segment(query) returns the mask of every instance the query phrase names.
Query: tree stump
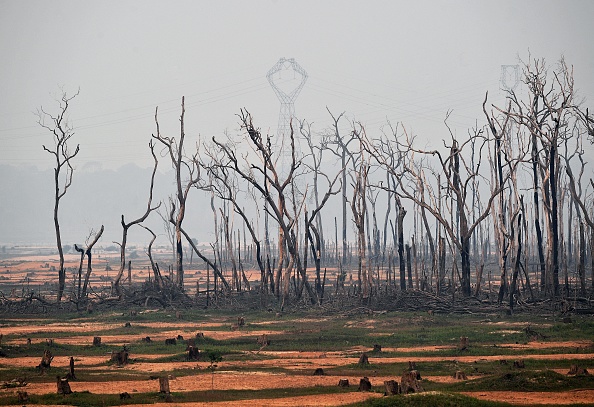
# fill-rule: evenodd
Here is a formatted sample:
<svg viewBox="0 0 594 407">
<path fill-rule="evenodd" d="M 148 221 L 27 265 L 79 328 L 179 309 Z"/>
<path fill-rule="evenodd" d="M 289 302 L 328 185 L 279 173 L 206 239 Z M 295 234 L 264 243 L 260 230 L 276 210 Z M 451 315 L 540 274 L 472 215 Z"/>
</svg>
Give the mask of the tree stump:
<svg viewBox="0 0 594 407">
<path fill-rule="evenodd" d="M 401 391 L 403 394 L 414 393 L 422 392 L 423 390 L 419 382 L 419 373 L 415 370 L 411 370 L 413 371 L 404 372 L 402 376 L 400 385 L 401 387 Z"/>
<path fill-rule="evenodd" d="M 126 322 L 124 325 L 125 328 L 127 328 L 131 327 L 131 323 L 130 322 Z"/>
<path fill-rule="evenodd" d="M 46 345 L 50 347 L 53 346 L 54 342 L 54 340 L 52 339 L 46 339 Z"/>
<path fill-rule="evenodd" d="M 576 365 L 571 365 L 570 368 L 569 372 L 566 374 L 571 375 L 589 375 L 589 373 L 587 370 L 587 369 L 580 367 Z"/>
<path fill-rule="evenodd" d="M 372 353 L 373 351 L 373 353 L 377 353 L 381 352 L 382 348 L 381 345 L 377 344 L 374 344 L 373 347 Z"/>
<path fill-rule="evenodd" d="M 200 358 L 200 352 L 198 348 L 193 346 L 189 346 L 187 350 L 188 350 L 188 361 L 199 360 Z"/>
<path fill-rule="evenodd" d="M 67 376 L 68 379 L 72 380 L 76 380 L 76 378 L 74 370 L 74 358 L 72 357 L 70 357 L 69 366 L 69 372 Z"/>
<path fill-rule="evenodd" d="M 61 378 L 60 376 L 56 376 L 57 380 L 57 394 L 67 395 L 72 393 L 68 380 L 68 378 Z"/>
<path fill-rule="evenodd" d="M 360 357 L 358 361 L 358 364 L 361 365 L 369 365 L 369 362 L 368 357 L 366 353 L 363 353 Z"/>
<path fill-rule="evenodd" d="M 111 361 L 117 363 L 119 367 L 120 366 L 126 365 L 128 363 L 128 359 L 129 355 L 126 349 L 124 349 L 120 351 L 112 351 L 111 357 Z"/>
<path fill-rule="evenodd" d="M 364 391 L 366 392 L 371 391 L 372 386 L 368 378 L 369 377 L 364 377 L 360 379 L 360 383 L 358 389 L 358 391 Z"/>
<path fill-rule="evenodd" d="M 120 400 L 122 400 L 131 399 L 131 395 L 127 392 L 123 392 L 118 396 L 120 396 Z"/>
<path fill-rule="evenodd" d="M 96 335 L 93 339 L 93 346 L 101 346 L 101 337 L 97 336 Z"/>
<path fill-rule="evenodd" d="M 196 333 L 195 338 L 198 339 L 204 339 L 204 333 L 202 332 L 198 332 L 200 333 Z"/>
<path fill-rule="evenodd" d="M 525 364 L 523 360 L 515 360 L 513 363 L 513 367 L 516 368 L 525 368 Z"/>
<path fill-rule="evenodd" d="M 468 349 L 469 345 L 469 341 L 468 337 L 462 336 L 459 341 L 458 348 L 459 351 L 463 351 Z"/>
<path fill-rule="evenodd" d="M 20 403 L 24 403 L 29 401 L 28 393 L 26 391 L 18 390 L 17 393 L 18 402 Z"/>
<path fill-rule="evenodd" d="M 179 335 L 175 338 L 179 341 L 183 341 L 184 339 L 182 335 Z"/>
<path fill-rule="evenodd" d="M 196 347 L 196 339 L 194 338 L 188 338 L 190 339 L 186 340 L 186 350 L 189 350 L 189 348 L 194 347 Z"/>
<path fill-rule="evenodd" d="M 389 381 L 384 381 L 385 390 L 384 395 L 386 396 L 395 395 L 399 394 L 400 390 L 399 383 L 394 380 L 387 380 Z"/>
<path fill-rule="evenodd" d="M 263 347 L 270 345 L 270 341 L 267 336 L 266 334 L 261 334 L 257 339 L 257 343 Z"/>
<path fill-rule="evenodd" d="M 27 338 L 27 345 L 31 345 L 32 341 L 31 338 Z"/>
<path fill-rule="evenodd" d="M 349 380 L 347 379 L 339 379 L 338 387 L 342 387 L 344 388 L 349 387 Z"/>
<path fill-rule="evenodd" d="M 323 368 L 316 368 L 313 374 L 315 376 L 322 376 L 324 375 L 324 371 Z"/>
<path fill-rule="evenodd" d="M 453 375 L 452 377 L 456 380 L 467 380 L 467 378 L 466 374 L 462 371 L 456 371 Z"/>
<path fill-rule="evenodd" d="M 46 369 L 50 369 L 53 358 L 51 351 L 46 349 L 43 354 L 40 364 L 37 367 L 40 369 L 42 373 L 44 373 Z"/>
<path fill-rule="evenodd" d="M 147 337 L 142 338 L 142 342 L 149 343 L 151 342 L 151 338 L 149 336 L 145 336 Z"/>
<path fill-rule="evenodd" d="M 166 394 L 170 394 L 169 379 L 168 377 L 159 377 L 159 392 L 162 393 Z"/>
<path fill-rule="evenodd" d="M 182 315 L 181 311 L 176 311 L 176 319 L 182 319 L 183 315 Z"/>
<path fill-rule="evenodd" d="M 168 345 L 176 345 L 176 339 L 174 338 L 167 338 L 169 339 L 165 339 L 165 344 Z"/>
<path fill-rule="evenodd" d="M 409 361 L 408 363 L 409 367 L 409 371 L 416 370 L 416 362 Z"/>
<path fill-rule="evenodd" d="M 245 326 L 245 321 L 244 317 L 238 317 L 237 324 L 238 327 L 240 328 L 244 326 Z"/>
</svg>

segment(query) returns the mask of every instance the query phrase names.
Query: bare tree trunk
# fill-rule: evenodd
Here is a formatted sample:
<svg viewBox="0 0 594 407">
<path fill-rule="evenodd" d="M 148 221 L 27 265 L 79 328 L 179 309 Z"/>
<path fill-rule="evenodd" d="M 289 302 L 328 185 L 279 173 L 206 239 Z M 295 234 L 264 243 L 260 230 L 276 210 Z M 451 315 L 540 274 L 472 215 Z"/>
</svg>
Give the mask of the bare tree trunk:
<svg viewBox="0 0 594 407">
<path fill-rule="evenodd" d="M 41 108 L 37 110 L 38 124 L 52 133 L 54 137 L 55 147 L 51 150 L 44 145 L 43 149 L 54 157 L 55 161 L 54 174 L 54 202 L 53 217 L 56 240 L 56 244 L 59 257 L 58 276 L 58 285 L 57 302 L 61 302 L 64 293 L 66 281 L 66 271 L 64 267 L 64 258 L 59 221 L 59 205 L 60 201 L 65 195 L 72 183 L 73 168 L 70 161 L 79 153 L 79 145 L 77 145 L 74 153 L 70 153 L 68 149 L 68 142 L 74 134 L 67 121 L 67 114 L 70 101 L 78 95 L 78 92 L 69 98 L 64 92 L 60 102 L 60 111 L 55 117 L 47 113 Z M 65 172 L 62 190 L 60 187 L 61 177 L 61 173 L 64 168 Z M 51 120 L 52 126 L 45 125 L 45 119 Z"/>
<path fill-rule="evenodd" d="M 86 250 L 87 260 L 87 270 L 85 275 L 84 282 L 81 294 L 79 298 L 86 298 L 87 294 L 87 290 L 90 278 L 92 271 L 92 249 L 97 242 L 101 237 L 104 230 L 104 226 L 102 225 L 99 231 L 95 236 L 92 242 L 88 245 Z"/>
<path fill-rule="evenodd" d="M 401 204 L 399 198 L 396 203 L 398 210 L 398 222 L 397 226 L 398 230 L 398 251 L 399 259 L 400 281 L 400 289 L 405 292 L 406 288 L 406 273 L 404 251 L 403 223 L 406 212 L 404 208 Z"/>
</svg>

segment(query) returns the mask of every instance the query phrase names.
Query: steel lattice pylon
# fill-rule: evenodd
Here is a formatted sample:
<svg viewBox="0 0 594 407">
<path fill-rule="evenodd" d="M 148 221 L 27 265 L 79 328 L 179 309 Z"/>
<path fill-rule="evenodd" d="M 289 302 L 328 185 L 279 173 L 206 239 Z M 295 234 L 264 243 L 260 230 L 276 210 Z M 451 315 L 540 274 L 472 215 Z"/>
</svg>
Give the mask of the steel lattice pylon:
<svg viewBox="0 0 594 407">
<path fill-rule="evenodd" d="M 290 148 L 284 146 L 286 137 L 290 136 L 290 126 L 291 120 L 295 118 L 295 113 L 294 102 L 301 91 L 308 77 L 307 72 L 293 59 L 280 58 L 278 62 L 269 70 L 266 76 L 270 84 L 281 103 L 280 108 L 278 126 L 275 145 L 280 149 L 281 165 L 285 169 L 290 158 Z M 292 71 L 295 80 L 300 75 L 298 85 L 291 89 L 283 89 L 280 75 L 281 71 Z M 293 122 L 294 129 L 297 128 L 296 123 Z M 280 74 L 278 75 L 275 79 L 275 74 Z"/>
<path fill-rule="evenodd" d="M 500 86 L 502 90 L 507 91 L 514 91 L 520 83 L 520 76 L 521 74 L 519 65 L 501 65 L 501 73 Z"/>
</svg>

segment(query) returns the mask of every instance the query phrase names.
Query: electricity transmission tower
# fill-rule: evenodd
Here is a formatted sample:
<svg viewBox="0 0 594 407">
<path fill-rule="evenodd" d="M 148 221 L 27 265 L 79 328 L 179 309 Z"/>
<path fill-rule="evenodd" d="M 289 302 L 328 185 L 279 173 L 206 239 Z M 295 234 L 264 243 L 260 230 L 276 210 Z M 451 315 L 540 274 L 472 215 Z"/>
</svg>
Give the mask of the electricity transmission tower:
<svg viewBox="0 0 594 407">
<path fill-rule="evenodd" d="M 277 134 L 276 135 L 276 147 L 279 152 L 279 163 L 284 172 L 291 157 L 290 142 L 288 138 L 290 135 L 290 124 L 293 119 L 293 129 L 297 130 L 297 124 L 295 121 L 295 113 L 294 102 L 301 91 L 308 77 L 307 72 L 293 59 L 280 58 L 278 62 L 269 70 L 266 76 L 270 84 L 281 103 L 280 108 Z"/>
<path fill-rule="evenodd" d="M 508 91 L 514 91 L 520 83 L 520 68 L 517 64 L 515 65 L 501 65 L 501 71 L 500 86 L 501 90 Z"/>
</svg>

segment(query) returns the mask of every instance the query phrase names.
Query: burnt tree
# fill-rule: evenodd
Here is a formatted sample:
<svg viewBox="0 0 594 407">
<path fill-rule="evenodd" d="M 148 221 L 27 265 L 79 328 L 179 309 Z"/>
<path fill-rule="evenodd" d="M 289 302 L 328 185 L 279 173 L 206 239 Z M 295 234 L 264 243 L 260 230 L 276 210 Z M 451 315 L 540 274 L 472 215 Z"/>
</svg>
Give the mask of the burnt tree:
<svg viewBox="0 0 594 407">
<path fill-rule="evenodd" d="M 73 168 L 71 161 L 79 152 L 79 145 L 77 144 L 73 153 L 69 148 L 69 142 L 74 135 L 74 131 L 70 126 L 67 119 L 68 110 L 70 103 L 79 93 L 78 91 L 74 95 L 70 97 L 64 92 L 59 103 L 59 111 L 55 116 L 47 112 L 42 107 L 37 111 L 38 121 L 39 125 L 52 133 L 53 137 L 54 145 L 51 149 L 43 145 L 43 149 L 47 152 L 52 155 L 55 161 L 54 174 L 54 203 L 53 216 L 57 250 L 59 255 L 58 282 L 57 302 L 60 302 L 64 294 L 66 279 L 66 271 L 64 267 L 64 257 L 59 220 L 59 205 L 61 200 L 65 195 L 72 184 Z M 52 123 L 47 125 L 46 120 Z"/>
</svg>

